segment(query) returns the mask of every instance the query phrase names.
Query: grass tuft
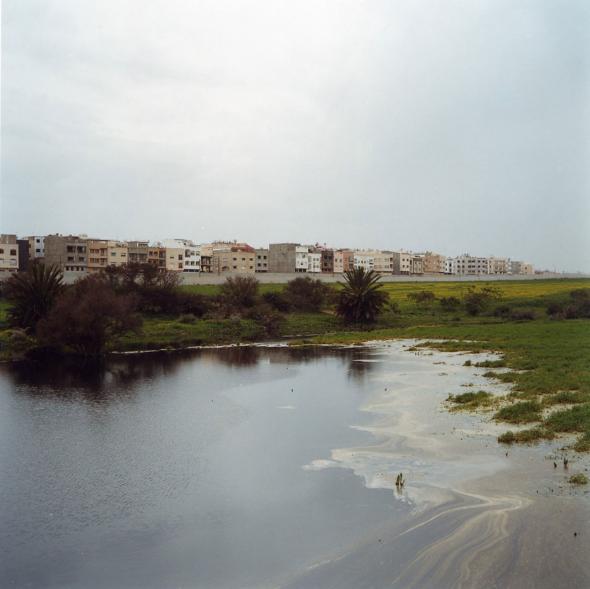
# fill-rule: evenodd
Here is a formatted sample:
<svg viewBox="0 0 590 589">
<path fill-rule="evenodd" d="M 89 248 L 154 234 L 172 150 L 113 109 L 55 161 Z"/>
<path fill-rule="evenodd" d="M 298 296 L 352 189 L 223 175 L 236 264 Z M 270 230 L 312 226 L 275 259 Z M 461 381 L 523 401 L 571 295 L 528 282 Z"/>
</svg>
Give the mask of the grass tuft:
<svg viewBox="0 0 590 589">
<path fill-rule="evenodd" d="M 497 400 L 492 394 L 482 390 L 475 392 L 469 392 L 456 395 L 449 395 L 447 401 L 454 404 L 453 410 L 471 410 L 492 405 Z"/>
<path fill-rule="evenodd" d="M 573 475 L 569 478 L 569 482 L 574 485 L 585 485 L 589 482 L 587 476 L 582 473 L 578 473 L 574 475 Z"/>
<path fill-rule="evenodd" d="M 522 401 L 502 408 L 494 415 L 494 419 L 516 424 L 523 423 L 533 422 L 541 420 L 541 405 L 536 401 Z"/>
<path fill-rule="evenodd" d="M 522 443 L 533 443 L 543 439 L 552 439 L 556 436 L 554 433 L 544 428 L 540 427 L 519 431 L 517 432 L 509 431 L 503 434 L 498 437 L 498 442 L 503 444 Z"/>
</svg>

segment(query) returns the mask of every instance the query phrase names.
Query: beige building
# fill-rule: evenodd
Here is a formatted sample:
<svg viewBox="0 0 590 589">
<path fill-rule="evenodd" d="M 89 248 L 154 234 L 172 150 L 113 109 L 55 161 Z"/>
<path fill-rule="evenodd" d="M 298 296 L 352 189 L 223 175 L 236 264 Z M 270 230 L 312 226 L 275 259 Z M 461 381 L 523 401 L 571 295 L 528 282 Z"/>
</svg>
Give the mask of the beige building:
<svg viewBox="0 0 590 589">
<path fill-rule="evenodd" d="M 10 273 L 17 272 L 19 268 L 19 251 L 17 239 L 17 236 L 12 234 L 0 234 L 0 273 Z"/>
<path fill-rule="evenodd" d="M 212 271 L 213 248 L 212 244 L 203 244 L 200 246 L 201 256 L 201 272 L 206 273 L 211 273 Z"/>
<path fill-rule="evenodd" d="M 255 273 L 256 269 L 256 250 L 251 246 L 245 243 L 229 242 L 217 242 L 212 244 L 212 253 L 211 268 L 213 273 L 224 273 L 228 272 L 243 273 Z"/>
<path fill-rule="evenodd" d="M 376 251 L 374 257 L 374 271 L 383 274 L 393 274 L 393 252 L 389 251 Z"/>
<path fill-rule="evenodd" d="M 170 253 L 167 254 L 168 265 L 170 270 L 180 270 L 189 273 L 196 273 L 200 272 L 201 256 L 201 248 L 195 244 L 190 240 L 186 239 L 166 239 L 162 245 L 175 256 L 176 254 L 175 262 L 182 261 L 182 267 L 178 266 L 174 269 Z M 178 257 L 179 253 L 177 250 L 181 250 L 182 259 Z"/>
<path fill-rule="evenodd" d="M 102 240 L 91 239 L 87 240 L 88 254 L 87 266 L 89 272 L 94 272 L 102 270 L 109 266 L 119 267 L 128 264 L 128 247 L 126 243 L 112 240 Z"/>
<path fill-rule="evenodd" d="M 87 244 L 88 240 L 86 236 L 76 236 L 72 235 L 64 236 L 56 234 L 54 235 L 49 235 L 45 237 L 45 264 L 50 265 L 55 265 L 68 272 L 83 272 L 87 271 L 87 253 L 88 248 Z"/>
<path fill-rule="evenodd" d="M 418 255 L 422 256 L 423 274 L 445 274 L 445 267 L 446 257 L 443 255 L 428 251 Z"/>
<path fill-rule="evenodd" d="M 447 267 L 450 274 L 465 275 L 474 275 L 489 274 L 490 263 L 488 258 L 472 256 L 469 254 L 464 254 L 455 258 L 451 258 L 447 260 Z"/>
<path fill-rule="evenodd" d="M 166 270 L 166 248 L 162 247 L 161 244 L 153 244 L 148 246 L 148 252 L 147 263 L 156 267 L 160 270 Z"/>
<path fill-rule="evenodd" d="M 397 275 L 409 275 L 411 272 L 411 267 L 412 253 L 402 251 L 392 252 L 393 260 L 393 273 Z"/>
<path fill-rule="evenodd" d="M 342 270 L 336 269 L 336 252 L 335 255 L 335 272 L 346 272 L 352 270 L 354 267 L 354 251 L 347 249 L 338 250 L 338 268 L 342 267 Z"/>
<path fill-rule="evenodd" d="M 256 249 L 256 269 L 255 267 L 256 272 L 269 272 L 269 249 L 260 248 L 262 249 Z"/>
<path fill-rule="evenodd" d="M 147 264 L 149 255 L 149 242 L 145 241 L 127 241 L 128 253 L 128 263 L 133 264 Z"/>
<path fill-rule="evenodd" d="M 534 270 L 533 265 L 525 262 L 513 260 L 514 261 L 510 261 L 510 273 L 520 275 L 530 275 L 534 274 Z"/>
<path fill-rule="evenodd" d="M 415 275 L 420 275 L 424 273 L 423 260 L 422 256 L 418 255 L 412 255 L 410 261 L 410 274 Z"/>
<path fill-rule="evenodd" d="M 489 257 L 489 273 L 497 275 L 510 274 L 510 262 L 507 258 L 503 258 Z"/>
<path fill-rule="evenodd" d="M 175 271 L 182 272 L 184 267 L 184 247 L 169 247 L 167 246 L 163 248 L 165 252 L 165 269 L 169 271 Z"/>
</svg>

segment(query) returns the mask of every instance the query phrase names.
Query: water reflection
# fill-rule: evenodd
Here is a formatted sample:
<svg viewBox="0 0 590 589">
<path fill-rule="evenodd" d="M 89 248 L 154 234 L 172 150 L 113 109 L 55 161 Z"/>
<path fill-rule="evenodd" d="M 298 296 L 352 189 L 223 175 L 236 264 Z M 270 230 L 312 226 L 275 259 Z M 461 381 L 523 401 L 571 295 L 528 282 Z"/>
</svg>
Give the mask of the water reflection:
<svg viewBox="0 0 590 589">
<path fill-rule="evenodd" d="M 271 364 L 293 366 L 312 363 L 324 362 L 328 359 L 340 360 L 349 377 L 361 382 L 375 366 L 373 352 L 366 348 L 288 347 L 233 346 L 223 348 L 199 349 L 168 352 L 156 352 L 141 354 L 113 355 L 108 360 L 83 362 L 65 358 L 54 358 L 43 361 L 12 363 L 0 367 L 0 374 L 11 382 L 21 392 L 33 395 L 55 395 L 61 397 L 85 395 L 89 402 L 93 398 L 103 400 L 112 392 L 120 396 L 121 390 L 131 391 L 138 382 L 171 377 L 185 365 L 196 360 L 206 364 L 218 365 L 241 370 L 257 367 L 263 358 Z"/>
<path fill-rule="evenodd" d="M 369 492 L 351 470 L 333 469 L 321 473 L 304 470 L 303 466 L 336 448 L 367 444 L 371 435 L 348 427 L 367 418 L 359 413 L 360 397 L 367 393 L 362 377 L 375 366 L 368 350 L 240 346 L 227 348 L 117 356 L 101 364 L 74 364 L 56 361 L 0 366 L 0 563 L 0 586 L 139 587 L 198 586 L 203 587 L 274 586 L 277 578 L 308 566 L 321 554 L 331 554 L 336 547 L 361 539 L 367 530 L 398 514 L 388 492 Z"/>
</svg>

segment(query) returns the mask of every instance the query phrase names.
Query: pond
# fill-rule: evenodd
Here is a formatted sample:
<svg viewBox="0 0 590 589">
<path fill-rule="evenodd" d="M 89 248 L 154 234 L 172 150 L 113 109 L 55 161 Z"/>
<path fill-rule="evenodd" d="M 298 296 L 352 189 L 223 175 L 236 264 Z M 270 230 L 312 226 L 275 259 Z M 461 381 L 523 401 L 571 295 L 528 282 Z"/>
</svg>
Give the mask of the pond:
<svg viewBox="0 0 590 589">
<path fill-rule="evenodd" d="M 467 459 L 453 464 L 440 440 L 457 417 L 447 414 L 439 419 L 443 385 L 434 402 L 432 386 L 443 370 L 432 358 L 414 356 L 401 345 L 346 348 L 235 347 L 113 357 L 101 366 L 74 366 L 61 363 L 4 365 L 0 370 L 0 587 L 191 587 L 220 588 L 293 586 L 312 587 L 409 586 L 408 577 L 399 576 L 425 545 L 449 534 L 466 521 L 449 515 L 458 504 L 473 508 L 474 513 L 511 510 L 526 506 L 526 499 L 481 502 L 473 493 L 458 494 L 456 481 L 500 472 L 503 453 L 480 443 Z M 453 577 L 438 577 L 434 566 L 416 562 L 410 576 L 420 586 L 442 586 Z M 441 518 L 439 528 L 421 536 L 408 536 L 409 522 L 424 521 L 434 513 Z M 450 390 L 472 376 L 457 360 L 453 370 L 446 367 Z M 396 491 L 393 481 L 401 469 L 410 480 L 406 489 Z M 421 395 L 418 382 L 431 383 Z M 475 419 L 459 422 L 474 428 Z"/>
</svg>

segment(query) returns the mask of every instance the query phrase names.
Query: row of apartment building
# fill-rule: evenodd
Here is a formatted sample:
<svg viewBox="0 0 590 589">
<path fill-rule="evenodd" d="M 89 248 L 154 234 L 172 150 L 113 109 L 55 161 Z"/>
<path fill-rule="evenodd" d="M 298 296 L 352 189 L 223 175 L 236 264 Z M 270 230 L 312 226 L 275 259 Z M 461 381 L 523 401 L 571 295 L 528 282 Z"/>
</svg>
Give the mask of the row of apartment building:
<svg viewBox="0 0 590 589">
<path fill-rule="evenodd" d="M 83 235 L 31 236 L 20 239 L 15 235 L 0 235 L 0 272 L 25 271 L 31 261 L 39 259 L 50 265 L 56 265 L 66 272 L 95 272 L 110 266 L 121 266 L 130 263 L 144 263 L 151 264 L 162 270 L 195 273 L 250 273 L 263 272 L 286 273 L 320 273 L 339 274 L 355 268 L 362 268 L 384 274 L 409 275 L 449 274 L 456 275 L 507 274 L 533 274 L 532 264 L 506 258 L 478 257 L 467 254 L 456 257 L 449 257 L 433 252 L 417 252 L 352 249 L 336 249 L 316 244 L 280 243 L 270 244 L 268 248 L 255 248 L 245 243 L 219 241 L 207 244 L 197 244 L 187 239 L 169 239 L 155 243 L 144 241 L 122 241 L 93 238 Z"/>
</svg>

